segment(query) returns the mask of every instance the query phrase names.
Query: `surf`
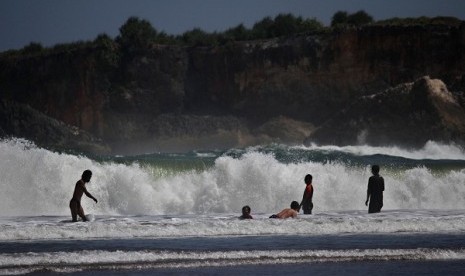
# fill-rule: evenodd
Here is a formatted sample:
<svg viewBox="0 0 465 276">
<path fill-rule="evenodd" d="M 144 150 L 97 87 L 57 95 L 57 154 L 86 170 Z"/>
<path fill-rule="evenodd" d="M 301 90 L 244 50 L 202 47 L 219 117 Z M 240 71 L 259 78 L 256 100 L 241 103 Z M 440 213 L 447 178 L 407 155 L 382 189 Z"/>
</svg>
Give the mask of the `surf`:
<svg viewBox="0 0 465 276">
<path fill-rule="evenodd" d="M 84 211 L 97 215 L 172 215 L 226 213 L 240 212 L 242 205 L 250 205 L 253 213 L 273 213 L 289 205 L 292 200 L 300 201 L 304 187 L 303 178 L 308 172 L 314 176 L 314 212 L 353 210 L 365 210 L 366 185 L 370 175 L 369 164 L 380 159 L 386 160 L 385 156 L 395 156 L 380 168 L 386 183 L 384 210 L 409 209 L 430 209 L 447 210 L 464 209 L 463 200 L 465 196 L 465 162 L 465 153 L 454 145 L 443 145 L 431 142 L 422 149 L 415 151 L 396 148 L 376 148 L 367 146 L 347 147 L 292 147 L 277 145 L 184 154 L 151 154 L 142 156 L 98 158 L 48 151 L 20 138 L 0 141 L 1 158 L 0 163 L 1 176 L 0 216 L 33 216 L 52 215 L 61 216 L 70 214 L 68 206 L 75 183 L 85 169 L 93 170 L 93 177 L 87 188 L 99 201 L 98 205 L 83 197 Z"/>
<path fill-rule="evenodd" d="M 371 215 L 364 211 L 322 212 L 312 215 L 299 215 L 298 219 L 278 220 L 268 219 L 269 213 L 254 213 L 254 220 L 247 221 L 239 220 L 237 214 L 184 215 L 160 216 L 97 216 L 94 222 L 64 223 L 65 217 L 61 216 L 6 217 L 0 218 L 0 241 L 6 241 L 96 239 L 151 238 L 213 237 L 254 235 L 258 236 L 267 235 L 303 235 L 308 236 L 350 234 L 373 234 L 420 233 L 465 233 L 465 216 L 461 210 L 389 210 L 377 215 Z"/>
<path fill-rule="evenodd" d="M 192 268 L 210 266 L 220 267 L 246 265 L 272 265 L 278 263 L 282 264 L 347 262 L 362 261 L 382 261 L 407 260 L 411 261 L 448 260 L 465 260 L 465 250 L 461 249 L 417 248 L 419 249 L 391 249 L 337 250 L 277 250 L 225 251 L 197 252 L 193 251 L 183 252 L 160 250 L 153 251 L 149 250 L 139 251 L 109 251 L 101 250 L 66 252 L 31 253 L 15 254 L 1 254 L 0 269 L 0 274 L 24 274 L 36 271 L 43 271 L 67 273 L 85 270 L 105 269 L 118 270 L 161 268 Z"/>
</svg>

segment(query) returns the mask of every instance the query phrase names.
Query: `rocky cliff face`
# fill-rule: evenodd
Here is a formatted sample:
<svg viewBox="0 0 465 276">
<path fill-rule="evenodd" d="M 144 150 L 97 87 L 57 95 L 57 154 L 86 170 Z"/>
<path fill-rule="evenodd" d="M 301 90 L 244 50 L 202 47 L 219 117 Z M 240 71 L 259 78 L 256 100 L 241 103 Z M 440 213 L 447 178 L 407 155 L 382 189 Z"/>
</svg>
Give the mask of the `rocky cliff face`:
<svg viewBox="0 0 465 276">
<path fill-rule="evenodd" d="M 437 25 L 399 27 L 368 26 L 358 29 L 336 30 L 330 33 L 309 34 L 258 41 L 239 42 L 213 47 L 155 46 L 121 58 L 117 64 L 106 65 L 101 48 L 85 47 L 63 52 L 56 51 L 41 55 L 17 56 L 1 56 L 0 87 L 2 99 L 28 105 L 47 116 L 84 130 L 108 143 L 114 151 L 123 150 L 122 145 L 136 145 L 137 151 L 175 150 L 177 144 L 183 144 L 182 150 L 207 144 L 217 146 L 239 146 L 270 141 L 300 143 L 307 137 L 322 143 L 354 143 L 354 133 L 361 134 L 366 127 L 369 131 L 365 142 L 413 144 L 415 133 L 407 134 L 400 130 L 384 138 L 373 129 L 376 121 L 371 112 L 346 111 L 358 100 L 365 109 L 364 96 L 394 93 L 393 97 L 385 96 L 382 110 L 387 113 L 420 116 L 417 122 L 423 131 L 424 139 L 456 140 L 463 141 L 463 129 L 460 122 L 464 109 L 459 100 L 460 93 L 465 91 L 465 23 L 459 26 Z M 430 76 L 429 84 L 439 78 L 452 91 L 447 94 L 456 104 L 451 112 L 446 112 L 450 106 L 438 100 L 424 100 L 422 105 L 409 105 L 399 99 L 416 97 L 397 91 L 415 86 L 413 82 L 423 76 Z M 363 122 L 352 128 L 338 128 L 336 122 L 342 111 L 351 118 L 363 118 Z M 382 117 L 393 125 L 404 117 Z M 331 133 L 332 128 L 341 132 L 341 138 L 335 139 Z M 300 130 L 283 132 L 276 131 L 285 128 Z M 440 115 L 430 113 L 442 110 Z M 319 128 L 312 136 L 314 126 Z"/>
<path fill-rule="evenodd" d="M 358 98 L 332 118 L 323 124 L 307 139 L 307 143 L 329 143 L 338 145 L 357 144 L 386 145 L 406 145 L 416 147 L 422 146 L 429 140 L 448 142 L 458 142 L 465 141 L 465 114 L 464 109 L 449 91 L 443 82 L 437 79 L 433 80 L 428 77 L 423 77 L 411 83 L 403 84 L 379 93 Z"/>
<path fill-rule="evenodd" d="M 99 139 L 92 135 L 76 127 L 67 125 L 55 119 L 49 117 L 27 105 L 1 100 L 0 103 L 0 135 L 8 138 L 18 137 L 25 138 L 32 141 L 35 141 L 42 146 L 56 150 L 69 152 L 72 151 L 79 153 L 107 154 L 111 153 L 111 149 Z"/>
</svg>

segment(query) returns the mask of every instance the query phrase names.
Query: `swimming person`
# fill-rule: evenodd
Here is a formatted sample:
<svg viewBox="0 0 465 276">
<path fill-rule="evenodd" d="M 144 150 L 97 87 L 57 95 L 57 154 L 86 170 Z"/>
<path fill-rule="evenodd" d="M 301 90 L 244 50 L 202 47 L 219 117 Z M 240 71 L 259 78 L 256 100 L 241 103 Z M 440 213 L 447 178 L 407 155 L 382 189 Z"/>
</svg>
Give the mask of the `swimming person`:
<svg viewBox="0 0 465 276">
<path fill-rule="evenodd" d="M 247 205 L 242 207 L 242 215 L 238 218 L 243 219 L 252 219 L 254 218 L 250 215 L 251 211 L 251 208 Z"/>
<path fill-rule="evenodd" d="M 274 218 L 285 219 L 290 217 L 295 218 L 296 218 L 300 209 L 300 205 L 299 204 L 297 201 L 292 201 L 290 208 L 283 209 L 282 211 L 277 214 L 270 216 L 270 218 Z"/>
<path fill-rule="evenodd" d="M 383 205 L 383 192 L 385 187 L 384 184 L 384 179 L 379 174 L 380 169 L 378 165 L 373 165 L 371 170 L 373 175 L 369 178 L 367 192 L 367 198 L 365 203 L 368 207 L 368 203 L 369 201 L 369 206 L 368 213 L 375 213 L 380 212 Z"/>
<path fill-rule="evenodd" d="M 313 193 L 314 190 L 312 184 L 312 175 L 308 174 L 304 177 L 304 181 L 306 185 L 301 203 L 300 204 L 299 208 L 303 207 L 303 210 L 304 214 L 310 214 L 312 213 L 313 205 L 312 201 Z"/>
<path fill-rule="evenodd" d="M 84 211 L 81 205 L 81 198 L 83 194 L 84 194 L 95 201 L 96 204 L 98 202 L 96 198 L 91 195 L 86 189 L 85 184 L 89 182 L 92 176 L 92 172 L 89 170 L 85 170 L 82 175 L 81 179 L 76 183 L 72 199 L 71 200 L 69 205 L 71 210 L 72 220 L 73 222 L 77 222 L 77 215 L 79 215 L 83 221 L 87 221 L 87 218 L 85 216 Z"/>
</svg>

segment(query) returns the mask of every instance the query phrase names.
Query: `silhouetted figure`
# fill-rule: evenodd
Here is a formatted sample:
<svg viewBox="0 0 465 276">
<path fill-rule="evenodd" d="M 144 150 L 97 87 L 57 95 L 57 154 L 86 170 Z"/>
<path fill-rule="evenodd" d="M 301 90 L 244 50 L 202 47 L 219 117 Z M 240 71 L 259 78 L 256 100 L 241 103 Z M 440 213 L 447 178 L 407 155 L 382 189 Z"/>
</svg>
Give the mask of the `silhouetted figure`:
<svg viewBox="0 0 465 276">
<path fill-rule="evenodd" d="M 285 219 L 290 217 L 295 218 L 297 217 L 300 206 L 298 202 L 296 201 L 292 201 L 290 208 L 283 209 L 282 211 L 277 214 L 270 216 L 270 218 L 274 218 Z"/>
<path fill-rule="evenodd" d="M 243 219 L 252 219 L 254 218 L 250 215 L 251 211 L 251 208 L 247 205 L 242 207 L 242 215 L 238 218 Z"/>
<path fill-rule="evenodd" d="M 372 172 L 373 176 L 370 177 L 368 182 L 367 197 L 365 205 L 369 206 L 368 212 L 371 213 L 375 213 L 380 212 L 383 205 L 383 199 L 384 183 L 384 179 L 379 174 L 380 169 L 378 165 L 372 165 Z M 368 204 L 369 201 L 369 205 Z"/>
<path fill-rule="evenodd" d="M 73 222 L 77 222 L 77 215 L 79 215 L 83 221 L 87 221 L 87 218 L 85 216 L 84 211 L 81 205 L 81 198 L 83 194 L 84 194 L 95 201 L 97 204 L 97 199 L 90 194 L 86 189 L 85 184 L 89 182 L 92 176 L 92 172 L 89 170 L 85 170 L 82 175 L 81 179 L 76 183 L 74 193 L 69 205 L 71 210 L 72 220 Z"/>
<path fill-rule="evenodd" d="M 312 175 L 308 174 L 305 177 L 304 181 L 306 185 L 301 203 L 299 208 L 303 208 L 304 215 L 305 214 L 310 214 L 312 213 L 313 205 L 312 201 L 313 193 L 314 190 L 312 184 Z"/>
</svg>

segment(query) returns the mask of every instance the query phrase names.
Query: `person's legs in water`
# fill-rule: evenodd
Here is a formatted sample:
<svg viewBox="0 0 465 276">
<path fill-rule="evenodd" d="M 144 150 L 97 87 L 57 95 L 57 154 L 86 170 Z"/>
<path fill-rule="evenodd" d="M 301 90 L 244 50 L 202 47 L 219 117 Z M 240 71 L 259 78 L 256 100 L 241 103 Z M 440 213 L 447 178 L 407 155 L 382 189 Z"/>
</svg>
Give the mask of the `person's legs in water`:
<svg viewBox="0 0 465 276">
<path fill-rule="evenodd" d="M 311 203 L 307 205 L 305 205 L 303 206 L 303 210 L 304 214 L 312 214 L 313 204 Z"/>
<path fill-rule="evenodd" d="M 77 218 L 79 207 L 79 203 L 75 200 L 72 199 L 70 202 L 70 208 L 72 217 L 72 221 L 75 222 L 77 222 Z"/>
<path fill-rule="evenodd" d="M 87 221 L 87 218 L 85 217 L 83 209 L 80 203 L 76 200 L 72 199 L 70 202 L 70 208 L 73 222 L 77 222 L 77 216 L 81 217 L 82 221 Z"/>
<path fill-rule="evenodd" d="M 87 221 L 87 217 L 86 219 L 82 206 L 79 206 L 79 210 L 78 215 L 81 217 L 82 221 Z"/>
<path fill-rule="evenodd" d="M 367 212 L 372 213 L 377 213 L 381 211 L 382 205 L 380 202 L 375 201 L 371 200 L 373 201 L 370 201 L 369 206 L 369 211 Z"/>
</svg>

